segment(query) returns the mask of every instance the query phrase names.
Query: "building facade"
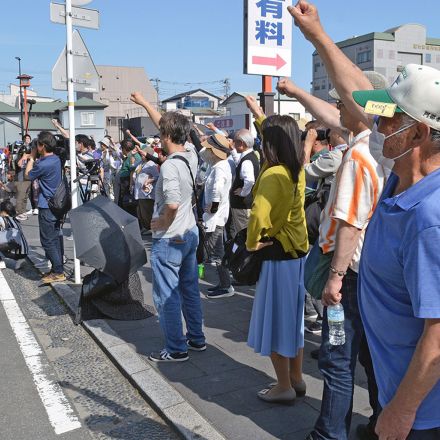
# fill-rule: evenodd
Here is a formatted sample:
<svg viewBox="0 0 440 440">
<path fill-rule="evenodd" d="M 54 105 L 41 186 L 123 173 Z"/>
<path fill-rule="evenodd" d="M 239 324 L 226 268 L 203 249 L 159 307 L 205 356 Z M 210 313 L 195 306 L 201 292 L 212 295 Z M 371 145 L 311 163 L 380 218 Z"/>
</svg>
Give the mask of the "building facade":
<svg viewBox="0 0 440 440">
<path fill-rule="evenodd" d="M 97 65 L 96 67 L 100 77 L 100 89 L 99 93 L 91 94 L 77 93 L 78 98 L 85 97 L 105 105 L 105 123 L 108 134 L 112 136 L 115 140 L 119 140 L 123 138 L 122 129 L 122 121 L 123 119 L 147 116 L 146 111 L 142 108 L 130 101 L 130 96 L 133 91 L 137 91 L 141 92 L 149 102 L 156 106 L 158 105 L 158 96 L 147 75 L 144 68 L 140 67 L 109 66 L 101 65 Z"/>
<path fill-rule="evenodd" d="M 260 98 L 257 93 L 238 92 L 234 92 L 231 96 L 223 101 L 221 105 L 225 110 L 225 115 L 221 118 L 217 118 L 214 122 L 218 127 L 229 132 L 234 132 L 242 128 L 248 128 L 256 137 L 257 133 L 253 123 L 254 121 L 252 114 L 246 104 L 246 96 L 253 96 L 260 104 Z M 304 128 L 302 122 L 305 121 L 310 121 L 312 117 L 298 100 L 284 95 L 280 95 L 277 93 L 274 97 L 274 112 L 281 115 L 288 115 L 297 121 L 301 129 Z"/>
<path fill-rule="evenodd" d="M 336 43 L 349 59 L 363 70 L 373 70 L 385 76 L 390 84 L 394 81 L 403 67 L 411 63 L 425 65 L 440 69 L 440 39 L 427 37 L 426 27 L 419 24 L 406 24 L 388 30 L 384 32 L 376 32 L 352 38 Z M 333 88 L 325 67 L 316 50 L 313 55 L 313 72 L 312 93 L 323 100 L 332 101 L 327 92 Z"/>
</svg>

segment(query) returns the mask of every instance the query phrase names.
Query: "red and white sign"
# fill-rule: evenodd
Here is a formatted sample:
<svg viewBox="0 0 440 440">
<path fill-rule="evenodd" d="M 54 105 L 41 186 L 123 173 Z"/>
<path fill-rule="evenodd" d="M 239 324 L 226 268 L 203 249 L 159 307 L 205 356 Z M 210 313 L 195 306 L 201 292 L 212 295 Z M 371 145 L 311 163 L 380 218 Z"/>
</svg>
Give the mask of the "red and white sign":
<svg viewBox="0 0 440 440">
<path fill-rule="evenodd" d="M 244 74 L 250 74 L 291 77 L 292 51 L 292 32 L 293 20 L 286 7 L 292 4 L 292 0 L 244 0 L 245 6 L 245 35 Z"/>
</svg>

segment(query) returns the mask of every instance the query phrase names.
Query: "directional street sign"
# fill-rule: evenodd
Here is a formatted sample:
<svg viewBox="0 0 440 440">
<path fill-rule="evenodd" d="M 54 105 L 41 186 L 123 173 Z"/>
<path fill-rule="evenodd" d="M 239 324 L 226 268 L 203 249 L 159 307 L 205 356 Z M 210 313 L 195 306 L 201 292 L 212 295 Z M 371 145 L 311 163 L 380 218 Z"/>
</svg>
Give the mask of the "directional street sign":
<svg viewBox="0 0 440 440">
<path fill-rule="evenodd" d="M 286 7 L 292 4 L 292 0 L 244 0 L 245 21 L 244 50 L 244 73 L 271 76 L 291 76 L 292 48 L 292 32 L 293 20 Z"/>
<path fill-rule="evenodd" d="M 77 7 L 72 7 L 72 18 L 73 26 L 94 29 L 99 29 L 99 11 L 95 10 Z M 66 24 L 66 19 L 65 4 L 51 3 L 50 6 L 50 20 L 55 23 Z"/>
<path fill-rule="evenodd" d="M 88 50 L 79 32 L 76 29 L 73 33 L 72 42 L 74 62 L 74 78 L 73 80 L 75 91 L 95 93 L 99 92 L 99 75 Z M 64 48 L 52 70 L 52 88 L 55 90 L 67 90 L 67 69 L 66 48 Z"/>
</svg>

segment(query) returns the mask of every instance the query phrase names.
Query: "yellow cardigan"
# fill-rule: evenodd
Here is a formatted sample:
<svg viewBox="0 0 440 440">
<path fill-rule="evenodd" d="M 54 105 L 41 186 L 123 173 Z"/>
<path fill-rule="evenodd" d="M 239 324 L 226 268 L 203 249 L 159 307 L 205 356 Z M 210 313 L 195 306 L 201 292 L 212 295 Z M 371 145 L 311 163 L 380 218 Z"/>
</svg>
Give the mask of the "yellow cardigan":
<svg viewBox="0 0 440 440">
<path fill-rule="evenodd" d="M 285 252 L 291 253 L 294 258 L 298 256 L 296 251 L 307 252 L 309 247 L 308 240 L 304 207 L 305 195 L 305 173 L 302 168 L 299 175 L 298 184 L 294 183 L 289 169 L 283 165 L 269 167 L 265 164 L 262 169 L 253 190 L 254 200 L 248 225 L 246 246 L 252 250 L 263 237 L 275 237 L 282 245 Z"/>
</svg>

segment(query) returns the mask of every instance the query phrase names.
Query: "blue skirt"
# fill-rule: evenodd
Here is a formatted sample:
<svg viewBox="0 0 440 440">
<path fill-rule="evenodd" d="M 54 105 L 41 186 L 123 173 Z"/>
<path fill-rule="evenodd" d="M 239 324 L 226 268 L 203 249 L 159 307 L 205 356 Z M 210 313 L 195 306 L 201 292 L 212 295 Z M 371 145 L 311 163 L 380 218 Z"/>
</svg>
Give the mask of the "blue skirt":
<svg viewBox="0 0 440 440">
<path fill-rule="evenodd" d="M 263 356 L 268 356 L 273 352 L 289 358 L 296 357 L 299 349 L 304 347 L 304 303 L 305 299 L 304 276 L 304 268 L 305 258 L 282 261 L 264 261 L 259 280 L 257 284 L 248 337 L 248 345 Z"/>
</svg>

